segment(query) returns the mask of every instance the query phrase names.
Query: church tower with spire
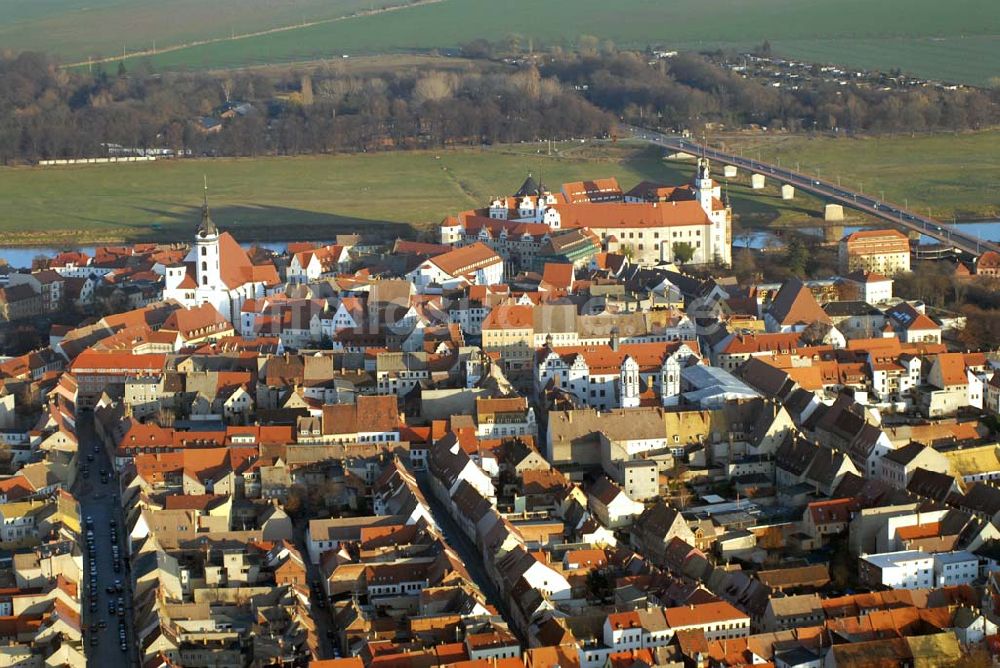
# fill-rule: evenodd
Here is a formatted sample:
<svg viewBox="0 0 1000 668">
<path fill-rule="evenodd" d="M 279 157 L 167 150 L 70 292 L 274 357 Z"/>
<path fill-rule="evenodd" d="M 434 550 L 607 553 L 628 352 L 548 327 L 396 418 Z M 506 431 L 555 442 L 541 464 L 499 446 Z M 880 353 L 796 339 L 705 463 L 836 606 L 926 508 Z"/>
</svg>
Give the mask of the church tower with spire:
<svg viewBox="0 0 1000 668">
<path fill-rule="evenodd" d="M 219 233 L 211 218 L 208 203 L 208 191 L 206 178 L 201 219 L 196 234 L 195 246 L 196 258 L 196 277 L 197 287 L 215 289 L 222 286 L 220 264 L 220 256 Z"/>
<path fill-rule="evenodd" d="M 700 204 L 707 213 L 711 214 L 713 207 L 713 197 L 717 199 L 720 198 L 720 190 L 711 177 L 709 163 L 706 158 L 698 158 L 694 186 Z"/>
<path fill-rule="evenodd" d="M 732 262 L 732 211 L 728 203 L 728 195 L 723 202 L 723 196 L 720 185 L 712 179 L 708 159 L 703 157 L 698 159 L 693 186 L 695 197 L 711 222 L 711 230 L 708 240 L 708 251 L 706 258 L 730 266 Z"/>
</svg>

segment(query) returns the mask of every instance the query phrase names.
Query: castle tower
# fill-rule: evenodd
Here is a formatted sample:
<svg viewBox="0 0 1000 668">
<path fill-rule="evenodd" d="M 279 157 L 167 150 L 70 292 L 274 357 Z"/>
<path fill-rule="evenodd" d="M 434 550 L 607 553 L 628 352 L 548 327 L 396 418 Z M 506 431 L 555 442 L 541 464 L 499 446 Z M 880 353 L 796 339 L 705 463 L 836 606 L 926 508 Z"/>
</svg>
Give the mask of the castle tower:
<svg viewBox="0 0 1000 668">
<path fill-rule="evenodd" d="M 620 375 L 620 405 L 624 408 L 634 408 L 639 406 L 640 402 L 640 388 L 639 367 L 636 361 L 630 356 L 626 356 L 622 364 Z"/>
<path fill-rule="evenodd" d="M 697 166 L 694 185 L 699 203 L 704 210 L 709 213 L 712 211 L 712 200 L 714 193 L 714 184 L 710 174 L 709 161 L 705 158 L 699 158 L 697 162 Z"/>
<path fill-rule="evenodd" d="M 222 286 L 220 264 L 219 233 L 210 216 L 207 195 L 207 180 L 206 178 L 201 220 L 196 233 L 195 245 L 196 259 L 196 275 L 198 288 L 216 288 Z"/>
</svg>

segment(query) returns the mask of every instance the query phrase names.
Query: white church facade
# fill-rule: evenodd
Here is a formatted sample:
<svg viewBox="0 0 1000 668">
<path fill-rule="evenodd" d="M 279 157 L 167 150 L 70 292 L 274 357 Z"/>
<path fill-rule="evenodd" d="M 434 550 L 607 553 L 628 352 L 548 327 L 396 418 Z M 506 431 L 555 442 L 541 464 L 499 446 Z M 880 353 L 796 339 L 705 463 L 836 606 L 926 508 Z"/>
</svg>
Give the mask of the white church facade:
<svg viewBox="0 0 1000 668">
<path fill-rule="evenodd" d="M 228 232 L 219 232 L 211 218 L 206 197 L 194 244 L 183 262 L 165 268 L 165 285 L 163 295 L 164 300 L 174 300 L 188 308 L 208 303 L 215 307 L 228 321 L 234 322 L 239 316 L 243 302 L 248 299 L 259 298 L 281 287 L 280 280 L 276 269 L 272 264 L 254 265 L 246 252 Z"/>
</svg>

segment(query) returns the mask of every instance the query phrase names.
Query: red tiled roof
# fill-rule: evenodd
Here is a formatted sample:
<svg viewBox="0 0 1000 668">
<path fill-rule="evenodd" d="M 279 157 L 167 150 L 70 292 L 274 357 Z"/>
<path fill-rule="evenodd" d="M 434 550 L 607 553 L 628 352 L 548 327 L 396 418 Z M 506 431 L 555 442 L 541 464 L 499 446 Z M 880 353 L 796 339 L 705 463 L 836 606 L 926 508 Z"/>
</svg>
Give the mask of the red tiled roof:
<svg viewBox="0 0 1000 668">
<path fill-rule="evenodd" d="M 163 324 L 163 329 L 180 332 L 186 339 L 215 332 L 220 333 L 228 330 L 232 330 L 232 326 L 213 305 L 206 303 L 195 307 L 175 310 Z"/>
<path fill-rule="evenodd" d="M 909 253 L 910 249 L 908 237 L 900 231 L 889 229 L 881 229 L 877 230 L 860 230 L 844 237 L 841 243 L 846 243 L 850 252 L 905 253 Z"/>
<path fill-rule="evenodd" d="M 545 263 L 543 270 L 541 285 L 548 286 L 552 288 L 568 290 L 572 287 L 574 275 L 574 265 L 567 263 Z"/>
<path fill-rule="evenodd" d="M 493 308 L 482 324 L 482 330 L 497 329 L 534 329 L 534 306 L 524 306 L 512 304 L 503 304 Z"/>
<path fill-rule="evenodd" d="M 219 237 L 220 272 L 223 283 L 230 289 L 234 289 L 251 282 L 259 282 L 269 285 L 275 285 L 280 282 L 274 265 L 253 265 L 246 252 L 228 232 L 224 232 Z"/>
<path fill-rule="evenodd" d="M 641 373 L 659 369 L 662 365 L 665 358 L 676 351 L 682 345 L 689 347 L 696 354 L 700 353 L 697 341 L 669 341 L 667 342 L 633 343 L 620 345 L 616 351 L 609 345 L 595 345 L 556 347 L 550 351 L 561 357 L 566 365 L 571 365 L 577 355 L 582 356 L 591 374 L 618 374 L 626 358 L 631 358 L 638 364 Z"/>
<path fill-rule="evenodd" d="M 664 615 L 670 627 L 683 627 L 706 624 L 728 620 L 747 618 L 749 616 L 727 602 L 723 601 L 712 602 L 664 609 Z"/>
<path fill-rule="evenodd" d="M 450 276 L 457 276 L 466 274 L 502 261 L 499 255 L 483 243 L 477 242 L 433 257 L 426 261 L 433 264 Z"/>
<path fill-rule="evenodd" d="M 560 213 L 560 225 L 563 229 L 580 227 L 605 229 L 673 227 L 686 226 L 708 226 L 711 222 L 698 201 L 672 201 L 668 203 L 605 203 L 597 205 L 587 203 L 581 204 L 560 204 L 552 206 Z"/>
<path fill-rule="evenodd" d="M 80 354 L 72 363 L 71 370 L 75 373 L 109 373 L 107 374 L 146 372 L 162 372 L 166 361 L 166 354 L 153 354 L 139 355 L 122 352 L 104 352 L 88 350 Z"/>
</svg>

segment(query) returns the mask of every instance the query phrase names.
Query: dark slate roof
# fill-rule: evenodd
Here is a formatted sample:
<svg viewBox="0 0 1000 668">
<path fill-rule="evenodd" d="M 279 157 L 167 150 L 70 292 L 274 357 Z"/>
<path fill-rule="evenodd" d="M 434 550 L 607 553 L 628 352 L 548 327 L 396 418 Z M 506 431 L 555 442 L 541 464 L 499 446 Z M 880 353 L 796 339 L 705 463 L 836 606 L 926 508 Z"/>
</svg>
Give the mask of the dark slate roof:
<svg viewBox="0 0 1000 668">
<path fill-rule="evenodd" d="M 530 173 L 529 174 L 521 186 L 515 194 L 515 197 L 534 196 L 541 195 L 544 190 L 544 185 L 536 181 Z"/>
</svg>

